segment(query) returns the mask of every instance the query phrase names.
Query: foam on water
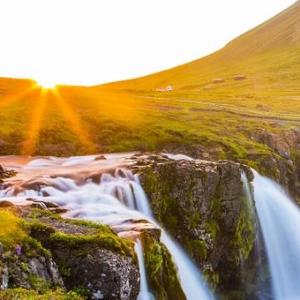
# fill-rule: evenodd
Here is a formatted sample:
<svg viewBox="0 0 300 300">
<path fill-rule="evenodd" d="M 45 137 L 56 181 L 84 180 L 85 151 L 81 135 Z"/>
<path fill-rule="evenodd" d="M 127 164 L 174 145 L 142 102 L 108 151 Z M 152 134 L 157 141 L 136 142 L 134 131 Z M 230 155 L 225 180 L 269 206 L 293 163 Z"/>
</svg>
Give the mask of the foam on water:
<svg viewBox="0 0 300 300">
<path fill-rule="evenodd" d="M 88 178 L 83 182 L 79 182 L 73 179 L 60 176 L 49 176 L 51 168 L 56 167 L 81 165 L 94 163 L 95 157 L 90 156 L 88 157 L 78 157 L 66 159 L 55 158 L 39 159 L 30 162 L 24 167 L 27 171 L 31 169 L 39 171 L 41 186 L 37 186 L 19 191 L 13 184 L 0 191 L 0 197 L 17 203 L 26 202 L 26 198 L 32 198 L 36 201 L 50 202 L 54 203 L 67 210 L 63 216 L 69 218 L 78 218 L 101 222 L 109 225 L 121 235 L 132 230 L 138 231 L 148 227 L 155 228 L 159 226 L 154 219 L 148 200 L 142 187 L 140 184 L 138 176 L 133 174 L 129 170 L 117 168 L 113 175 L 109 173 L 102 174 L 100 182 L 94 182 Z M 177 267 L 182 287 L 188 300 L 207 300 L 214 299 L 205 284 L 199 271 L 181 247 L 175 243 L 165 230 L 162 229 L 162 241 L 166 246 L 170 252 Z M 148 289 L 141 243 L 138 240 L 135 247 L 139 261 L 141 276 L 141 289 L 139 300 L 145 300 L 154 299 Z M 41 175 L 43 170 L 48 171 L 46 176 Z"/>
</svg>

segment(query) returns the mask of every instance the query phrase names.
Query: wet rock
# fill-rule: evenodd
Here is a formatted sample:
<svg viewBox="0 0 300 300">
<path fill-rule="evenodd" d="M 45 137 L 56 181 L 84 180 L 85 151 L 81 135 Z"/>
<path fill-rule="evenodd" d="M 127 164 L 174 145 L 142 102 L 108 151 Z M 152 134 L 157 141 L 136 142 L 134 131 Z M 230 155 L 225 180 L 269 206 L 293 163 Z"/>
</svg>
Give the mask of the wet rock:
<svg viewBox="0 0 300 300">
<path fill-rule="evenodd" d="M 3 290 L 8 288 L 9 277 L 8 268 L 6 264 L 0 263 L 0 290 Z"/>
<path fill-rule="evenodd" d="M 14 176 L 16 173 L 16 172 L 12 170 L 8 170 L 4 169 L 0 164 L 0 184 L 3 180 L 3 179 Z"/>
<path fill-rule="evenodd" d="M 250 180 L 254 177 L 251 170 L 245 166 L 228 161 L 213 162 L 198 160 L 190 161 L 184 160 L 176 161 L 170 160 L 165 163 L 158 163 L 146 164 L 144 168 L 140 168 L 140 178 L 143 186 L 148 196 L 154 213 L 159 222 L 177 239 L 195 260 L 213 286 L 218 286 L 221 291 L 241 288 L 242 284 L 241 267 L 249 257 L 254 245 L 255 237 L 255 222 L 248 210 L 248 203 L 244 196 L 240 173 L 245 172 Z"/>
<path fill-rule="evenodd" d="M 89 299 L 120 299 L 124 300 L 131 299 L 136 299 L 139 289 L 139 272 L 134 253 L 132 248 L 131 248 L 107 227 L 97 229 L 97 227 L 79 222 L 61 219 L 60 218 L 52 219 L 48 217 L 40 218 L 44 225 L 33 226 L 30 234 L 40 241 L 44 247 L 50 250 L 61 274 L 66 288 L 70 290 L 77 288 L 83 288 L 88 291 Z M 39 264 L 34 260 L 37 269 L 39 268 Z M 101 230 L 99 235 L 97 230 Z"/>
<path fill-rule="evenodd" d="M 42 278 L 47 281 L 52 283 L 54 285 L 58 285 L 62 286 L 63 282 L 58 270 L 56 263 L 51 259 L 46 259 L 46 258 L 42 256 L 40 257 L 35 257 L 29 260 L 28 264 L 30 269 L 31 269 L 32 274 L 34 274 L 40 278 Z"/>
<path fill-rule="evenodd" d="M 26 198 L 26 201 L 37 202 L 35 203 L 42 204 L 44 208 L 50 208 L 50 209 L 54 208 L 58 208 L 59 206 L 57 204 L 50 202 L 45 201 L 37 200 L 33 198 Z"/>
<path fill-rule="evenodd" d="M 1 201 L 0 202 L 0 208 L 13 208 L 11 209 L 15 208 L 15 206 L 12 202 L 4 200 L 3 200 Z"/>
<path fill-rule="evenodd" d="M 106 157 L 104 155 L 100 155 L 96 157 L 95 158 L 96 162 L 98 160 L 106 160 Z"/>
<path fill-rule="evenodd" d="M 131 259 L 112 252 L 113 251 L 102 249 L 95 249 L 94 252 L 77 258 L 73 257 L 66 260 L 66 266 L 72 266 L 70 276 L 65 280 L 67 287 L 71 288 L 78 286 L 82 286 L 89 289 L 91 298 L 94 299 L 134 299 L 139 287 L 137 284 L 139 276 L 138 274 L 138 270 L 132 263 Z M 56 255 L 60 256 L 62 253 L 55 251 Z"/>
<path fill-rule="evenodd" d="M 47 207 L 43 202 L 39 202 L 37 201 L 32 203 L 31 202 L 30 207 L 35 208 L 43 209 L 47 209 Z"/>
<path fill-rule="evenodd" d="M 40 255 L 35 256 L 31 258 L 29 253 L 24 253 L 19 255 L 17 260 L 12 254 L 3 259 L 2 263 L 4 263 L 7 267 L 7 271 L 9 278 L 8 283 L 11 288 L 20 288 L 18 287 L 29 289 L 38 289 L 39 287 L 37 284 L 41 285 L 42 284 L 49 286 L 57 286 L 64 287 L 63 282 L 56 265 L 52 258 Z"/>
<path fill-rule="evenodd" d="M 67 212 L 69 210 L 62 208 L 53 208 L 49 209 L 50 211 L 56 214 L 62 214 Z"/>
<path fill-rule="evenodd" d="M 259 166 L 261 172 L 275 180 L 280 184 L 285 187 L 288 192 L 295 198 L 300 199 L 300 129 L 293 129 L 278 133 L 274 133 L 263 129 L 259 129 L 250 134 L 251 139 L 252 139 L 267 146 L 272 150 L 273 154 L 265 155 L 250 153 L 248 158 L 256 162 Z"/>
<path fill-rule="evenodd" d="M 153 294 L 154 294 L 155 299 L 167 299 L 186 300 L 185 296 L 177 276 L 177 272 L 176 267 L 173 262 L 172 258 L 168 250 L 165 245 L 160 242 L 159 237 L 158 238 L 152 235 L 148 232 L 143 232 L 141 236 L 143 247 L 144 256 L 148 279 L 149 285 Z"/>
</svg>

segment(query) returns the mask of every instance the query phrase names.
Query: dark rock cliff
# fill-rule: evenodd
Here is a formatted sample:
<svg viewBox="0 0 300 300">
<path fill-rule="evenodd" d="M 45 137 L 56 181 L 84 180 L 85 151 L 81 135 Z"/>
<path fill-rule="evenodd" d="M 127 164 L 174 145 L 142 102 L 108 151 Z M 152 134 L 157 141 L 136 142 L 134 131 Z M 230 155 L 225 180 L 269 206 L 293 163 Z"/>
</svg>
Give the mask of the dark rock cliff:
<svg viewBox="0 0 300 300">
<path fill-rule="evenodd" d="M 252 139 L 266 145 L 273 151 L 273 155 L 260 156 L 253 154 L 249 155 L 249 159 L 256 161 L 259 166 L 260 171 L 266 175 L 274 179 L 287 189 L 287 191 L 294 197 L 300 201 L 300 129 L 293 129 L 278 133 L 272 133 L 262 129 L 249 134 Z"/>
<path fill-rule="evenodd" d="M 241 178 L 241 173 L 245 171 L 251 181 L 252 175 L 251 171 L 243 165 L 227 161 L 211 162 L 198 160 L 192 161 L 176 161 L 159 156 L 140 161 L 141 182 L 150 200 L 152 208 L 157 219 L 183 246 L 194 259 L 206 276 L 213 287 L 217 288 L 222 295 L 228 295 L 234 293 L 245 293 L 243 300 L 250 291 L 245 290 L 243 279 L 245 274 L 242 267 L 251 257 L 251 253 L 254 247 L 256 235 L 256 222 L 249 203 L 244 194 Z M 250 268 L 247 276 L 255 277 L 255 271 Z"/>
</svg>

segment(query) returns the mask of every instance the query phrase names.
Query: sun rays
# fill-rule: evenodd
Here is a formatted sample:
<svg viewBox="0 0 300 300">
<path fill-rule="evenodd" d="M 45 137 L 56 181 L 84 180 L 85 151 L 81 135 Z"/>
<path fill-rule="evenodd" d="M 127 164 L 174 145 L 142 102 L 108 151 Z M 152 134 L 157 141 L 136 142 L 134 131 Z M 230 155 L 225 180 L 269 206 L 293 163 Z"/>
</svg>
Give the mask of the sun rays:
<svg viewBox="0 0 300 300">
<path fill-rule="evenodd" d="M 83 123 L 81 119 L 77 113 L 72 109 L 71 105 L 69 105 L 68 100 L 60 94 L 58 90 L 50 90 L 53 95 L 53 99 L 57 105 L 57 107 L 60 112 L 61 113 L 68 124 L 70 128 L 70 129 L 76 136 L 80 142 L 85 148 L 88 153 L 95 153 L 97 149 L 96 145 L 93 142 L 87 130 L 84 128 Z"/>
<path fill-rule="evenodd" d="M 26 115 L 25 119 L 25 123 L 19 123 L 23 125 L 21 131 L 20 127 L 15 127 L 16 133 L 20 135 L 21 139 L 20 148 L 20 154 L 25 155 L 34 155 L 39 153 L 40 145 L 43 147 L 40 143 L 49 143 L 50 147 L 56 143 L 55 140 L 60 137 L 55 135 L 56 126 L 61 127 L 63 132 L 74 140 L 79 147 L 81 152 L 92 153 L 96 153 L 98 148 L 93 141 L 80 116 L 72 106 L 69 100 L 65 95 L 60 93 L 59 89 L 42 86 L 38 83 L 33 82 L 29 85 L 19 86 L 13 86 L 6 90 L 0 88 L 0 111 L 4 112 L 14 107 L 23 107 L 19 112 Z M 73 133 L 73 135 L 68 135 L 67 131 Z M 5 80 L 0 78 L 0 84 L 2 79 L 5 84 Z M 16 123 L 23 122 L 21 119 Z M 51 132 L 50 137 L 49 141 L 49 132 Z"/>
<path fill-rule="evenodd" d="M 108 132 L 111 132 L 111 139 L 119 135 L 114 122 L 121 122 L 122 126 L 133 127 L 140 122 L 139 114 L 142 110 L 138 100 L 130 95 L 108 90 L 96 89 L 89 90 L 83 87 L 69 87 L 57 86 L 53 88 L 42 87 L 39 83 L 32 81 L 28 83 L 12 82 L 8 89 L 3 87 L 9 86 L 6 81 L 0 78 L 0 112 L 6 117 L 5 122 L 10 126 L 8 131 L 4 128 L 1 134 L 4 141 L 9 140 L 10 144 L 15 143 L 19 149 L 18 153 L 24 155 L 35 155 L 49 153 L 55 153 L 55 155 L 64 155 L 71 151 L 75 154 L 83 153 L 87 154 L 96 153 L 105 148 L 106 145 L 102 137 L 108 139 Z M 98 130 L 93 136 L 93 128 Z"/>
<path fill-rule="evenodd" d="M 26 139 L 23 143 L 21 154 L 26 155 L 30 155 L 34 153 L 39 138 L 39 134 L 41 129 L 42 123 L 42 121 L 45 116 L 45 111 L 48 98 L 48 93 L 47 91 L 43 89 L 39 89 L 37 98 L 36 99 L 36 104 L 33 108 L 32 116 L 29 122 L 28 135 Z"/>
<path fill-rule="evenodd" d="M 32 84 L 23 89 L 8 93 L 8 94 L 1 97 L 1 94 L 0 97 L 0 110 L 4 109 L 9 106 L 15 103 L 16 102 L 21 100 L 30 94 L 36 87 L 34 83 L 32 83 Z"/>
</svg>

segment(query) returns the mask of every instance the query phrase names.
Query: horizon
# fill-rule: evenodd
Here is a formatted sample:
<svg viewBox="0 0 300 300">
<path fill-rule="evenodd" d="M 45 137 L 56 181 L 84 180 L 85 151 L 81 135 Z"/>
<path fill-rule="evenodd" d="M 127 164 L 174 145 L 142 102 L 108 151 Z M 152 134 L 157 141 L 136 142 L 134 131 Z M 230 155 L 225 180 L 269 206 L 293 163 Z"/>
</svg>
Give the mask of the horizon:
<svg viewBox="0 0 300 300">
<path fill-rule="evenodd" d="M 166 1 L 162 4 L 155 2 L 150 5 L 144 1 L 140 4 L 135 0 L 129 6 L 117 0 L 100 4 L 95 1 L 89 1 L 89 5 L 83 8 L 83 1 L 72 2 L 73 14 L 65 18 L 70 8 L 68 0 L 61 4 L 56 1 L 48 1 L 41 4 L 34 0 L 27 2 L 18 12 L 14 11 L 16 0 L 0 4 L 1 10 L 5 12 L 0 21 L 2 29 L 12 19 L 10 14 L 22 12 L 18 17 L 23 25 L 22 29 L 10 26 L 3 37 L 4 45 L 0 51 L 0 64 L 2 68 L 0 77 L 31 79 L 46 87 L 51 87 L 57 84 L 90 86 L 140 77 L 175 67 L 203 57 L 220 49 L 233 39 L 264 22 L 284 9 L 296 2 L 295 0 L 275 1 L 266 1 L 263 5 L 258 1 L 248 1 L 242 4 L 235 0 L 219 4 L 234 13 L 224 15 L 222 7 L 215 13 L 216 0 L 212 2 L 200 4 L 193 0 L 183 7 L 179 2 Z M 103 42 L 95 41 L 95 33 L 100 31 Z M 113 27 L 112 16 L 115 12 L 118 16 L 118 22 Z M 100 30 L 102 22 L 109 24 L 105 31 Z M 174 11 L 165 18 L 168 11 L 168 2 Z M 176 25 L 178 17 L 186 14 L 182 22 Z M 153 26 L 151 12 L 156 18 L 157 24 Z M 157 36 L 157 43 L 149 45 L 148 36 L 152 42 Z M 125 17 L 129 23 L 123 23 L 124 17 L 123 10 L 127 13 Z M 116 40 L 109 43 L 109 39 L 116 34 Z M 82 23 L 77 20 L 86 13 Z M 138 14 L 131 11 L 132 7 L 137 8 Z M 116 3 L 121 10 L 114 11 Z M 102 49 L 103 44 L 110 44 L 107 48 Z M 198 31 L 201 38 L 194 38 Z M 23 41 L 27 42 L 19 52 Z M 53 23 L 53 16 L 56 12 L 55 19 L 57 23 Z M 119 22 L 123 24 L 124 28 L 118 27 Z M 137 30 L 136 21 L 141 22 Z M 219 35 L 220 27 L 222 23 L 222 31 Z M 50 12 L 43 16 L 43 11 Z M 27 34 L 20 38 L 22 32 Z M 65 40 L 67 33 L 70 39 Z M 210 18 L 214 13 L 216 18 Z M 214 22 L 217 17 L 219 22 Z M 141 43 L 136 39 L 141 38 Z M 153 27 L 149 28 L 150 22 Z M 143 3 L 147 6 L 145 10 Z M 150 13 L 151 17 L 146 16 Z M 207 18 L 202 20 L 203 16 Z M 170 36 L 165 34 L 169 32 Z"/>
</svg>

